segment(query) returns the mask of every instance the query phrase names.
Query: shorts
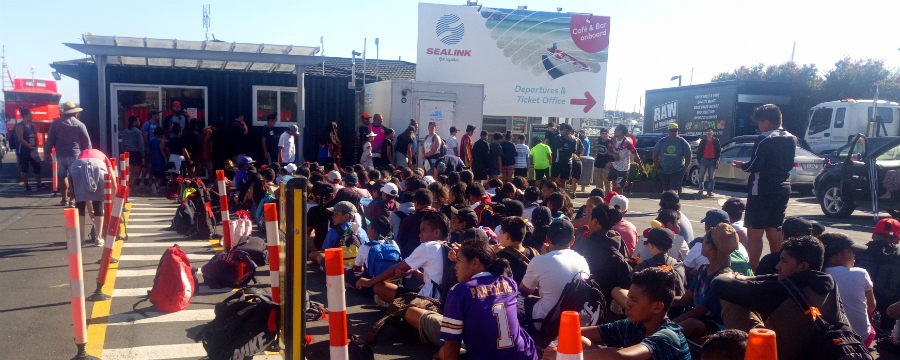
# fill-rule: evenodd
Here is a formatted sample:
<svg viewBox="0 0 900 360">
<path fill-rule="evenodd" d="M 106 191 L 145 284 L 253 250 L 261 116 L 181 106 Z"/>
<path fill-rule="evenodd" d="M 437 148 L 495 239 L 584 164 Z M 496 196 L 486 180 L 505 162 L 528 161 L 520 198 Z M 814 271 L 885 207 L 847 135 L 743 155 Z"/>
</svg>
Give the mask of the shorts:
<svg viewBox="0 0 900 360">
<path fill-rule="evenodd" d="M 536 169 L 534 170 L 535 176 L 535 180 L 540 180 L 549 179 L 550 177 L 550 171 L 549 167 L 544 169 Z"/>
<path fill-rule="evenodd" d="M 628 171 L 620 171 L 610 167 L 609 171 L 608 180 L 612 182 L 614 187 L 619 189 L 624 188 L 628 178 Z"/>
<path fill-rule="evenodd" d="M 488 174 L 487 169 L 483 168 L 473 168 L 472 171 L 473 169 L 474 180 L 487 180 Z"/>
<path fill-rule="evenodd" d="M 768 194 L 764 195 L 754 195 L 748 196 L 745 213 L 745 226 L 748 228 L 760 229 L 771 228 L 776 228 L 780 229 L 783 223 L 786 209 L 789 198 L 789 194 Z"/>
<path fill-rule="evenodd" d="M 90 201 L 94 216 L 104 216 L 104 209 L 102 201 Z M 86 216 L 85 210 L 87 201 L 76 201 L 76 207 L 80 216 Z"/>
<path fill-rule="evenodd" d="M 75 159 L 74 158 L 70 158 L 57 156 L 57 177 L 61 180 L 67 177 L 69 167 L 71 166 Z"/>
<path fill-rule="evenodd" d="M 572 166 L 571 177 L 576 180 L 580 180 L 582 175 L 582 168 L 583 166 L 580 160 L 573 160 Z"/>
<path fill-rule="evenodd" d="M 142 154 L 139 152 L 129 152 L 129 165 L 136 166 L 143 166 L 144 162 L 144 158 Z"/>
<path fill-rule="evenodd" d="M 160 180 L 165 179 L 165 171 L 157 170 L 153 170 L 152 173 L 154 178 Z"/>
<path fill-rule="evenodd" d="M 33 159 L 31 157 L 30 151 L 36 151 L 34 150 L 29 150 L 28 152 L 24 152 L 21 154 L 17 155 L 18 164 L 21 173 L 27 173 L 30 168 L 34 174 L 40 174 L 40 162 Z"/>
<path fill-rule="evenodd" d="M 517 176 L 527 177 L 528 169 L 529 168 L 514 168 L 514 176 L 519 177 Z"/>
<path fill-rule="evenodd" d="M 395 294 L 395 298 L 397 298 L 401 295 L 409 293 L 418 293 L 418 290 L 417 290 L 403 286 L 399 286 L 396 291 Z"/>
<path fill-rule="evenodd" d="M 572 171 L 571 170 L 571 163 L 565 163 L 559 162 L 553 164 L 551 169 L 552 169 L 551 173 L 554 178 L 559 178 L 564 180 L 568 180 L 571 176 Z"/>
<path fill-rule="evenodd" d="M 419 336 L 422 343 L 441 346 L 440 334 L 441 330 L 441 324 L 444 316 L 434 311 L 426 311 L 419 319 Z"/>
</svg>

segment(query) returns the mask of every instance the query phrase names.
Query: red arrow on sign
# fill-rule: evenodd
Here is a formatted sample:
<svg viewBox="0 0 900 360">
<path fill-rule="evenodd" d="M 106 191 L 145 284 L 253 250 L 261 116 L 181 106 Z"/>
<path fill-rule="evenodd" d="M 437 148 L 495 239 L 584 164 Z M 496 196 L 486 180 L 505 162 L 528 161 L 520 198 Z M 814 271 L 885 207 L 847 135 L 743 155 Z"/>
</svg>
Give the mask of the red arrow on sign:
<svg viewBox="0 0 900 360">
<path fill-rule="evenodd" d="M 584 105 L 583 113 L 588 113 L 597 102 L 587 90 L 584 94 L 586 99 L 570 99 L 570 105 Z"/>
</svg>

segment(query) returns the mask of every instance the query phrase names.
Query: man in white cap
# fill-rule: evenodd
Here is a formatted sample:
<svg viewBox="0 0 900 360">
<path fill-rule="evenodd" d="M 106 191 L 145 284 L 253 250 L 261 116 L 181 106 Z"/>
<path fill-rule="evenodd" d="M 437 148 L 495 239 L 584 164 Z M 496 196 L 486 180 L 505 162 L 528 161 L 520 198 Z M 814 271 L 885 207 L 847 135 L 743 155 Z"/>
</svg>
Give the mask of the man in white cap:
<svg viewBox="0 0 900 360">
<path fill-rule="evenodd" d="M 611 228 L 619 233 L 628 253 L 627 256 L 632 256 L 636 247 L 638 236 L 635 225 L 624 218 L 628 210 L 629 201 L 628 198 L 623 195 L 618 194 L 611 197 L 609 201 L 610 206 L 618 210 L 622 215 L 622 219 Z"/>
<path fill-rule="evenodd" d="M 327 179 L 329 183 L 333 185 L 335 195 L 341 189 L 345 187 L 342 184 L 342 177 L 340 173 L 336 170 L 331 170 L 327 175 Z"/>
<path fill-rule="evenodd" d="M 387 216 L 398 210 L 398 204 L 396 200 L 399 196 L 399 188 L 393 183 L 389 182 L 382 186 L 378 195 L 365 209 L 365 217 L 371 221 L 378 217 Z"/>
<path fill-rule="evenodd" d="M 82 109 L 73 102 L 68 101 L 62 104 L 62 117 L 56 120 L 51 124 L 47 140 L 44 145 L 45 161 L 51 161 L 51 150 L 56 147 L 58 169 L 57 176 L 59 177 L 60 193 L 62 197 L 60 206 L 75 207 L 75 200 L 69 193 L 69 183 L 66 176 L 69 168 L 84 149 L 92 148 L 92 144 L 85 125 L 79 120 Z"/>
<path fill-rule="evenodd" d="M 279 162 L 283 164 L 288 163 L 294 163 L 296 160 L 295 135 L 297 135 L 298 131 L 297 125 L 291 124 L 285 132 L 281 134 L 278 144 L 279 152 Z"/>
</svg>

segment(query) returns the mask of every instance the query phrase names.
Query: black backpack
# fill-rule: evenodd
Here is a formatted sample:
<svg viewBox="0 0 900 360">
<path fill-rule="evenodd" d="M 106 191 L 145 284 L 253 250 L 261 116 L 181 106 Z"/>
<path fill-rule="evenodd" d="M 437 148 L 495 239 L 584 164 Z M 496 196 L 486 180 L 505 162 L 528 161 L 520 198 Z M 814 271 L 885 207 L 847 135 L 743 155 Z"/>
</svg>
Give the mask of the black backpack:
<svg viewBox="0 0 900 360">
<path fill-rule="evenodd" d="M 565 311 L 573 311 L 578 312 L 582 327 L 598 325 L 605 315 L 606 307 L 606 301 L 598 284 L 592 279 L 588 278 L 586 273 L 578 272 L 564 288 L 558 301 L 543 320 L 533 319 L 541 322 L 540 334 L 546 339 L 552 340 L 557 338 L 559 330 L 561 314 Z"/>
<path fill-rule="evenodd" d="M 206 207 L 208 203 L 203 201 L 203 190 L 198 190 L 193 194 L 189 195 L 185 202 L 192 204 L 194 216 L 194 222 L 195 230 L 190 234 L 185 234 L 196 239 L 210 239 L 215 233 L 215 227 L 212 216 L 211 209 Z"/>
<path fill-rule="evenodd" d="M 254 276 L 257 266 L 248 253 L 240 250 L 232 249 L 228 251 L 218 253 L 207 263 L 201 269 L 205 283 L 211 288 L 241 288 L 247 285 L 251 280 L 256 281 Z"/>
<path fill-rule="evenodd" d="M 842 322 L 833 324 L 828 322 L 821 316 L 812 315 L 809 319 L 817 331 L 815 343 L 807 348 L 812 358 L 843 360 L 869 360 L 874 359 L 867 348 L 862 344 L 859 337 L 847 323 Z M 803 310 L 812 309 L 804 294 L 790 278 L 778 280 L 796 304 Z M 837 308 L 842 314 L 844 311 L 840 301 L 836 301 Z M 836 290 L 831 294 L 836 296 Z"/>
<path fill-rule="evenodd" d="M 234 244 L 233 249 L 245 252 L 256 265 L 259 266 L 267 265 L 269 262 L 269 255 L 266 240 L 257 236 L 244 236 L 235 246 Z"/>
<path fill-rule="evenodd" d="M 242 359 L 249 358 L 267 348 L 275 341 L 278 332 L 279 310 L 279 305 L 271 301 L 269 297 L 262 295 L 248 293 L 242 289 L 215 306 L 215 318 L 200 331 L 194 340 L 202 343 L 210 360 L 229 359 Z"/>
<path fill-rule="evenodd" d="M 443 270 L 440 284 L 436 283 L 432 280 L 433 288 L 432 297 L 436 298 L 443 302 L 446 301 L 446 297 L 452 287 L 458 283 L 456 272 L 455 263 L 449 260 L 449 254 L 451 249 L 448 243 L 444 241 L 439 242 L 441 249 L 441 254 L 443 261 Z"/>
<path fill-rule="evenodd" d="M 196 220 L 198 211 L 197 210 L 194 203 L 190 201 L 184 201 L 178 208 L 172 220 L 171 229 L 180 234 L 190 237 L 194 236 L 197 231 L 197 227 Z"/>
</svg>

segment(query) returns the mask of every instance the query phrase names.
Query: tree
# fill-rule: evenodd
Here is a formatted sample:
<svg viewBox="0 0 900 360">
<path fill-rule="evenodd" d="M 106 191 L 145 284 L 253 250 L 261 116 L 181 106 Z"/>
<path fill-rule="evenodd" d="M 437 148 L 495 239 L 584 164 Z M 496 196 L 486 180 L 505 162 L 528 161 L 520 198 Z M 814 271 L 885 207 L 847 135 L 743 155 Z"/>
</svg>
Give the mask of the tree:
<svg viewBox="0 0 900 360">
<path fill-rule="evenodd" d="M 846 57 L 835 63 L 835 68 L 827 73 L 821 87 L 821 98 L 829 100 L 835 100 L 847 98 L 864 99 L 872 99 L 874 95 L 874 85 L 880 85 L 880 99 L 899 101 L 900 97 L 896 96 L 890 97 L 892 88 L 897 88 L 896 75 L 895 71 L 893 83 L 891 79 L 891 71 L 885 68 L 883 60 L 869 59 L 865 60 Z"/>
</svg>

